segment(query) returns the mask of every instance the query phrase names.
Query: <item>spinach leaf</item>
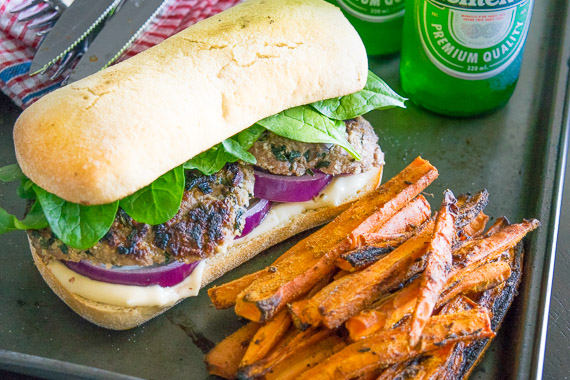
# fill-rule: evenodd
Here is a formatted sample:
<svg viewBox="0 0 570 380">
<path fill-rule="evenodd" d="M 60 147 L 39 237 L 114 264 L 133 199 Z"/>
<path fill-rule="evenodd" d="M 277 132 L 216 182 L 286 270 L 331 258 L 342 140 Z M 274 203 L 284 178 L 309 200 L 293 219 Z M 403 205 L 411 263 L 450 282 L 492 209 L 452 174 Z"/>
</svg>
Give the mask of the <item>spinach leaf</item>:
<svg viewBox="0 0 570 380">
<path fill-rule="evenodd" d="M 180 166 L 163 175 L 147 186 L 119 201 L 120 207 L 131 217 L 137 222 L 157 225 L 166 222 L 176 215 L 180 207 L 185 187 L 184 167 Z"/>
<path fill-rule="evenodd" d="M 259 125 L 255 125 L 239 133 L 192 158 L 184 164 L 184 169 L 196 169 L 200 171 L 205 175 L 211 175 L 221 170 L 226 163 L 234 162 L 239 159 L 251 164 L 256 164 L 256 159 L 248 150 L 266 129 Z"/>
<path fill-rule="evenodd" d="M 93 246 L 107 233 L 115 218 L 119 202 L 114 202 L 109 204 L 90 206 L 86 206 L 69 202 L 34 185 L 34 190 L 50 227 L 57 237 L 67 245 L 71 247 L 83 250 Z"/>
<path fill-rule="evenodd" d="M 246 150 L 250 149 L 252 145 L 256 142 L 265 130 L 262 126 L 256 124 L 239 133 L 233 137 L 242 147 Z"/>
<path fill-rule="evenodd" d="M 217 145 L 204 152 L 203 152 L 189 160 L 183 165 L 185 169 L 197 169 L 205 175 L 210 175 L 215 173 L 222 169 L 225 164 L 229 162 L 233 162 L 237 161 L 237 158 L 230 154 L 223 148 L 222 144 L 217 144 Z"/>
<path fill-rule="evenodd" d="M 21 181 L 20 185 L 17 190 L 17 193 L 20 198 L 32 200 L 36 198 L 36 197 L 35 193 L 33 189 L 34 183 L 30 180 L 28 178 L 24 177 Z"/>
<path fill-rule="evenodd" d="M 5 182 L 12 182 L 18 180 L 24 179 L 25 177 L 23 173 L 18 164 L 11 164 L 0 168 L 0 181 Z"/>
<path fill-rule="evenodd" d="M 21 221 L 15 216 L 10 214 L 4 209 L 0 208 L 0 235 L 11 231 L 18 230 L 37 229 L 46 228 L 48 224 L 40 204 L 39 202 L 35 202 L 26 217 Z"/>
<path fill-rule="evenodd" d="M 230 138 L 223 141 L 222 144 L 223 147 L 226 151 L 228 153 L 234 157 L 251 164 L 255 164 L 257 162 L 254 156 L 245 149 L 243 147 L 238 141 L 233 139 L 234 138 Z"/>
<path fill-rule="evenodd" d="M 369 71 L 367 82 L 364 89 L 353 94 L 335 98 L 319 101 L 310 105 L 324 115 L 337 120 L 348 120 L 364 114 L 375 109 L 385 109 L 395 107 L 400 107 L 405 108 L 405 99 L 396 93 L 381 79 L 373 73 Z"/>
<path fill-rule="evenodd" d="M 345 137 L 346 131 L 344 122 L 339 120 L 332 120 L 316 111 L 307 105 L 291 108 L 259 121 L 258 124 L 274 133 L 283 137 L 298 141 L 309 143 L 332 143 L 341 146 L 355 158 L 359 160 L 361 156 L 350 144 Z"/>
</svg>

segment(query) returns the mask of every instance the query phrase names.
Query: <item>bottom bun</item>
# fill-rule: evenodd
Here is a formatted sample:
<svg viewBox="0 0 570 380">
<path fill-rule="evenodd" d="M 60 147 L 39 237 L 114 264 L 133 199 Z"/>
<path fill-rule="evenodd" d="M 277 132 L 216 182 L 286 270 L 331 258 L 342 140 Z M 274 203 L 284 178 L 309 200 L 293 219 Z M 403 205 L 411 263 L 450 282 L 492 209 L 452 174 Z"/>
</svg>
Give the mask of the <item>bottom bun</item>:
<svg viewBox="0 0 570 380">
<path fill-rule="evenodd" d="M 325 207 L 304 211 L 273 229 L 243 242 L 238 241 L 225 251 L 206 259 L 202 277 L 201 287 L 203 288 L 211 282 L 255 256 L 264 250 L 297 234 L 328 222 L 348 208 L 350 204 L 376 188 L 380 182 L 382 171 L 381 166 L 368 184 L 341 205 L 334 207 Z M 132 307 L 112 305 L 91 300 L 71 292 L 59 281 L 49 268 L 46 262 L 39 256 L 30 242 L 30 247 L 35 264 L 43 278 L 52 290 L 56 294 L 72 309 L 82 317 L 95 324 L 108 329 L 117 330 L 124 330 L 136 327 L 169 309 L 177 303 L 166 307 L 158 306 L 136 306 Z"/>
</svg>

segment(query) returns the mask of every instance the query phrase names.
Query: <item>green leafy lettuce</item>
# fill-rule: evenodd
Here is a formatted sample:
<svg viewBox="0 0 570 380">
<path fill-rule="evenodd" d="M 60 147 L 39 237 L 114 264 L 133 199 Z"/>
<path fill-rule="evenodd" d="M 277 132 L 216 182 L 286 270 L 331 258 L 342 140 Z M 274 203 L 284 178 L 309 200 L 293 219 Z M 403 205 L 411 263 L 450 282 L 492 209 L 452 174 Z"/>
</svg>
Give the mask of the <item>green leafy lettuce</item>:
<svg viewBox="0 0 570 380">
<path fill-rule="evenodd" d="M 67 245 L 74 248 L 81 249 L 88 249 L 97 243 L 109 230 L 115 218 L 119 202 L 117 201 L 109 204 L 89 206 L 82 205 L 66 201 L 59 197 L 42 189 L 38 186 L 34 186 L 34 190 L 38 201 L 42 208 L 45 216 L 53 233 Z"/>
<path fill-rule="evenodd" d="M 165 222 L 171 219 L 179 210 L 184 192 L 185 184 L 184 168 L 180 166 L 163 175 L 149 185 L 141 189 L 129 196 L 120 200 L 119 204 L 122 209 L 137 222 L 157 225 Z"/>
<path fill-rule="evenodd" d="M 396 93 L 381 79 L 370 71 L 364 89 L 353 94 L 335 98 L 319 101 L 311 104 L 311 106 L 323 115 L 336 120 L 348 120 L 364 114 L 375 109 L 385 109 L 395 107 L 400 107 L 405 108 L 405 103 L 406 99 L 400 96 Z"/>
<path fill-rule="evenodd" d="M 332 143 L 341 146 L 355 158 L 360 160 L 360 155 L 347 141 L 343 120 L 350 119 L 372 110 L 394 107 L 405 107 L 403 98 L 390 89 L 380 78 L 370 72 L 364 89 L 354 94 L 292 108 L 266 118 L 249 128 L 227 139 L 163 175 L 147 186 L 119 201 L 104 205 L 86 206 L 66 201 L 36 185 L 25 176 L 17 164 L 0 168 L 0 181 L 7 182 L 20 181 L 17 195 L 30 201 L 31 206 L 25 218 L 21 220 L 0 208 L 0 234 L 15 230 L 40 229 L 49 226 L 55 235 L 65 244 L 70 247 L 83 250 L 94 246 L 108 231 L 115 218 L 119 206 L 131 217 L 138 222 L 154 225 L 160 224 L 172 218 L 179 210 L 185 187 L 185 169 L 197 169 L 207 176 L 219 171 L 228 163 L 240 160 L 250 164 L 256 164 L 256 158 L 248 151 L 265 130 L 290 139 L 308 143 Z"/>
</svg>

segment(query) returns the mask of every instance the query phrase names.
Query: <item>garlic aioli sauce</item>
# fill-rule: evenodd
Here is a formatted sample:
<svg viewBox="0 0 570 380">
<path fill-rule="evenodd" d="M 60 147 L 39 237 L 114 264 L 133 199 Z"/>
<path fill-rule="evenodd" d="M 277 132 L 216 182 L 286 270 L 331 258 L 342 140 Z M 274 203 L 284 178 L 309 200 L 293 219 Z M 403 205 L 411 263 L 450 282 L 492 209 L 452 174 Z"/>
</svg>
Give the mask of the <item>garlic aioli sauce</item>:
<svg viewBox="0 0 570 380">
<path fill-rule="evenodd" d="M 52 260 L 48 265 L 49 269 L 63 286 L 70 292 L 98 302 L 120 306 L 157 306 L 164 307 L 172 305 L 183 298 L 197 295 L 200 287 L 205 264 L 203 260 L 183 282 L 171 287 L 162 287 L 158 285 L 144 286 L 122 285 L 93 280 L 71 270 L 57 260 Z M 244 243 L 291 220 L 306 211 L 327 207 L 338 206 L 357 196 L 374 177 L 378 175 L 378 170 L 369 170 L 371 171 L 353 175 L 337 176 L 330 182 L 320 194 L 310 201 L 274 204 L 261 224 L 244 237 L 234 241 L 235 245 Z"/>
</svg>

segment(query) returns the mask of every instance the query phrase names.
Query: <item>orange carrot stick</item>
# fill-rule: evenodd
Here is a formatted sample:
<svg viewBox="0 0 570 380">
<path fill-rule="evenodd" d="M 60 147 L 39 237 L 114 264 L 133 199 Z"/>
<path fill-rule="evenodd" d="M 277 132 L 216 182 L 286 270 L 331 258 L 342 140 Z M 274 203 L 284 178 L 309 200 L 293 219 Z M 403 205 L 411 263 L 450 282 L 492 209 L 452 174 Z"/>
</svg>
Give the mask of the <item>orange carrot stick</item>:
<svg viewBox="0 0 570 380">
<path fill-rule="evenodd" d="M 384 224 L 379 226 L 369 232 L 363 233 L 359 236 L 363 244 L 373 244 L 388 240 L 396 240 L 400 236 L 403 241 L 407 240 L 413 231 L 430 217 L 431 213 L 430 205 L 423 195 L 418 195 L 390 219 Z"/>
<path fill-rule="evenodd" d="M 430 220 L 421 233 L 409 239 L 389 254 L 364 270 L 350 274 L 334 281 L 325 287 L 307 302 L 299 315 L 315 315 L 320 314 L 320 320 L 327 328 L 336 328 L 353 315 L 370 305 L 382 295 L 416 273 L 411 272 L 410 268 L 414 268 L 418 272 L 422 270 L 422 266 L 414 266 L 425 253 L 433 232 L 434 221 Z"/>
<path fill-rule="evenodd" d="M 380 330 L 390 329 L 407 315 L 412 313 L 416 304 L 420 288 L 420 278 L 413 281 L 408 285 L 380 302 L 375 308 L 364 310 L 347 320 L 345 324 L 350 336 L 351 340 L 355 341 L 369 336 Z"/>
<path fill-rule="evenodd" d="M 455 235 L 455 218 L 457 213 L 456 200 L 451 191 L 446 190 L 444 194 L 444 200 L 437 216 L 434 231 L 433 238 L 430 242 L 427 255 L 427 266 L 421 277 L 420 290 L 414 312 L 412 317 L 410 333 L 410 343 L 413 347 L 419 342 L 423 329 L 431 316 L 440 292 L 443 289 L 452 266 L 452 246 Z"/>
<path fill-rule="evenodd" d="M 297 352 L 305 349 L 335 334 L 330 330 L 321 330 L 311 329 L 306 331 L 297 333 L 294 337 L 284 344 L 278 346 L 266 357 L 256 362 L 244 367 L 239 367 L 237 375 L 239 379 L 246 380 L 258 378 L 268 373 L 271 369 Z"/>
<path fill-rule="evenodd" d="M 258 330 L 260 325 L 256 323 L 250 322 L 245 325 L 216 345 L 205 357 L 205 361 L 207 369 L 210 374 L 216 375 L 226 379 L 234 379 L 236 375 L 240 362 L 247 349 L 249 342 Z"/>
<path fill-rule="evenodd" d="M 488 312 L 482 308 L 446 315 L 438 315 L 431 318 L 424 329 L 421 344 L 414 348 L 409 345 L 408 331 L 402 330 L 395 330 L 383 331 L 370 337 L 351 344 L 319 364 L 305 372 L 296 379 L 301 380 L 330 380 L 351 379 L 382 367 L 407 360 L 424 352 L 432 351 L 443 345 L 460 341 L 490 337 L 494 336 L 490 323 Z"/>
<path fill-rule="evenodd" d="M 283 310 L 264 325 L 259 328 L 251 340 L 249 345 L 240 363 L 239 367 L 244 367 L 264 358 L 269 352 L 279 341 L 285 334 L 291 325 L 291 318 L 286 310 Z"/>
<path fill-rule="evenodd" d="M 273 367 L 269 372 L 264 375 L 264 380 L 294 380 L 303 372 L 310 368 L 315 366 L 323 360 L 339 351 L 347 345 L 339 336 L 332 335 L 319 342 L 296 351 L 293 355 Z"/>
<path fill-rule="evenodd" d="M 438 308 L 442 305 L 446 304 L 452 298 L 467 291 L 472 292 L 481 292 L 492 288 L 506 281 L 511 276 L 511 268 L 508 262 L 491 262 L 483 265 L 476 269 L 465 274 L 465 276 L 458 282 L 443 291 L 438 299 L 435 307 Z"/>
<path fill-rule="evenodd" d="M 491 254 L 496 252 L 501 253 L 513 247 L 529 232 L 540 226 L 540 222 L 534 218 L 521 223 L 509 225 L 499 229 L 491 235 L 482 239 L 476 239 L 463 246 L 453 254 L 454 260 L 454 271 L 458 270 L 483 259 Z"/>
<path fill-rule="evenodd" d="M 236 301 L 237 295 L 263 273 L 267 269 L 264 269 L 247 275 L 219 286 L 214 286 L 208 289 L 208 295 L 216 309 L 225 309 L 234 306 Z"/>
</svg>

